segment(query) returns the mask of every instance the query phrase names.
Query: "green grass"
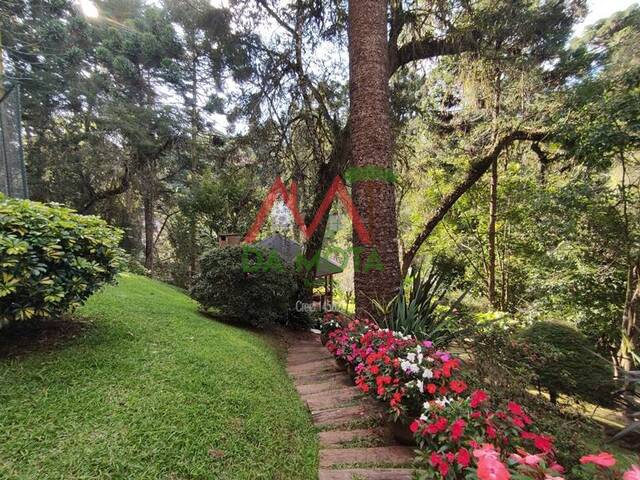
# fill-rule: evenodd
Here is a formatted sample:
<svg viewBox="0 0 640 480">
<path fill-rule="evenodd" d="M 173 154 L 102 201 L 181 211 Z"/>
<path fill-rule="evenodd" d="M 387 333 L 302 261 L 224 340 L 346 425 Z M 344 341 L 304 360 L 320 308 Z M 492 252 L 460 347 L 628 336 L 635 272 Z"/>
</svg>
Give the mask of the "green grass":
<svg viewBox="0 0 640 480">
<path fill-rule="evenodd" d="M 0 361 L 0 479 L 311 479 L 317 477 L 317 437 L 309 417 L 288 378 L 275 345 L 263 335 L 212 321 L 198 314 L 196 304 L 178 290 L 158 282 L 129 274 L 120 276 L 119 286 L 109 287 L 92 298 L 77 314 L 93 324 L 79 337 L 54 350 Z"/>
</svg>

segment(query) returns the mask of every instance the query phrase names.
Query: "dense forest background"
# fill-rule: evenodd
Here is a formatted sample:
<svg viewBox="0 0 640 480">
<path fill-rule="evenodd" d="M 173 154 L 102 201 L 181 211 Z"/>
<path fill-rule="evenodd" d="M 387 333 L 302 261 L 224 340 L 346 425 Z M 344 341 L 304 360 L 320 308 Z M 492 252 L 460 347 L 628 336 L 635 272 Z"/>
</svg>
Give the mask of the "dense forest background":
<svg viewBox="0 0 640 480">
<path fill-rule="evenodd" d="M 389 9 L 388 29 L 393 167 L 396 173 L 395 196 L 402 273 L 412 264 L 442 262 L 458 273 L 468 308 L 480 316 L 505 316 L 525 321 L 559 319 L 573 323 L 587 335 L 599 351 L 628 367 L 633 360 L 630 349 L 637 343 L 640 263 L 640 175 L 638 152 L 640 117 L 640 9 L 636 6 L 590 26 L 576 38 L 573 28 L 587 13 L 583 1 L 450 1 L 392 0 Z M 197 270 L 197 258 L 225 232 L 246 233 L 274 177 L 297 182 L 300 207 L 308 219 L 312 218 L 332 179 L 353 165 L 350 153 L 349 85 L 345 2 L 242 0 L 213 3 L 202 0 L 107 0 L 94 2 L 100 15 L 86 15 L 79 2 L 64 0 L 2 0 L 0 15 L 7 81 L 21 84 L 26 159 L 32 199 L 70 205 L 82 213 L 97 214 L 125 230 L 124 245 L 137 269 L 185 287 Z M 338 205 L 308 244 L 330 246 L 351 244 L 351 225 Z M 348 272 L 339 282 L 339 300 L 351 299 L 352 280 Z"/>
</svg>

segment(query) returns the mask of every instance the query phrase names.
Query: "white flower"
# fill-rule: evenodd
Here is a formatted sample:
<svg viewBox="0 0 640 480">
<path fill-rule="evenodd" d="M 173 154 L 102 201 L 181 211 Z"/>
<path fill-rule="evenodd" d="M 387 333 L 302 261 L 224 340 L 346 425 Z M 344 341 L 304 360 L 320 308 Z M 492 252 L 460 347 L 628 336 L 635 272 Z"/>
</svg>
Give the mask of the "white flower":
<svg viewBox="0 0 640 480">
<path fill-rule="evenodd" d="M 424 411 L 429 411 L 430 409 L 430 401 L 429 403 L 428 401 L 424 403 L 423 406 Z"/>
<path fill-rule="evenodd" d="M 424 389 L 424 384 L 422 380 L 417 380 L 416 383 L 417 386 L 419 391 L 422 392 Z"/>
<path fill-rule="evenodd" d="M 422 376 L 426 379 L 430 379 L 433 378 L 433 374 L 432 370 L 428 369 L 425 369 Z"/>
<path fill-rule="evenodd" d="M 420 420 L 425 422 L 429 420 L 429 418 L 425 415 L 423 414 L 420 416 Z"/>
<path fill-rule="evenodd" d="M 452 399 L 451 399 L 447 397 L 443 397 L 434 401 L 441 407 L 444 408 L 448 405 L 452 403 Z"/>
<path fill-rule="evenodd" d="M 407 354 L 407 360 L 412 363 L 415 362 L 416 356 L 416 354 L 414 353 L 411 353 Z"/>
</svg>

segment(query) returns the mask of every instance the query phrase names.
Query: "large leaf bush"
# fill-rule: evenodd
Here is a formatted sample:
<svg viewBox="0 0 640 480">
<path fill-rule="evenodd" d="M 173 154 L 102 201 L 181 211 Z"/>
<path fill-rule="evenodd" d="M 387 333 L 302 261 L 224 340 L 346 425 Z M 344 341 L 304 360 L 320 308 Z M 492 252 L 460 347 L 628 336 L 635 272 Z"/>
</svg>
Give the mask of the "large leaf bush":
<svg viewBox="0 0 640 480">
<path fill-rule="evenodd" d="M 121 265 L 123 253 L 118 246 L 122 236 L 121 231 L 108 225 L 105 221 L 97 217 L 79 215 L 72 210 L 55 204 L 48 205 L 26 200 L 11 199 L 0 196 L 0 325 L 16 320 L 57 317 L 79 306 L 104 285 L 113 281 Z"/>
<path fill-rule="evenodd" d="M 200 303 L 205 310 L 232 323 L 238 323 L 262 328 L 273 324 L 286 322 L 296 290 L 296 285 L 293 267 L 280 259 L 276 253 L 252 246 L 228 246 L 221 248 L 214 248 L 205 253 L 200 261 L 200 273 L 194 280 L 191 289 L 191 296 Z"/>
</svg>

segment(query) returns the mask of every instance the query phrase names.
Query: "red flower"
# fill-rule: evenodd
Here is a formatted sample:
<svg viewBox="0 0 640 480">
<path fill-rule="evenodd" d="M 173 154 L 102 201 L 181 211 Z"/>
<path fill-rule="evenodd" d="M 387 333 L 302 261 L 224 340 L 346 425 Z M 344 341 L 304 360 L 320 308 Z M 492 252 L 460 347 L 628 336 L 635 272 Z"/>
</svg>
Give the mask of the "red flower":
<svg viewBox="0 0 640 480">
<path fill-rule="evenodd" d="M 456 441 L 460 439 L 462 436 L 464 432 L 466 426 L 466 422 L 462 419 L 459 419 L 454 422 L 453 423 L 451 427 L 451 436 L 452 440 Z"/>
<path fill-rule="evenodd" d="M 437 391 L 437 387 L 435 384 L 431 383 L 426 386 L 426 390 L 429 394 L 433 395 Z"/>
<path fill-rule="evenodd" d="M 372 365 L 370 368 L 370 373 L 373 375 L 378 375 L 378 374 L 380 370 L 378 366 L 376 365 Z"/>
<path fill-rule="evenodd" d="M 470 454 L 468 450 L 464 448 L 461 448 L 458 452 L 456 456 L 457 463 L 462 467 L 465 468 L 470 464 L 471 458 Z"/>
<path fill-rule="evenodd" d="M 467 385 L 462 381 L 456 380 L 452 380 L 449 386 L 452 391 L 458 394 L 462 394 L 467 388 Z"/>
<path fill-rule="evenodd" d="M 401 402 L 402 398 L 402 393 L 400 392 L 395 392 L 392 397 L 392 398 L 390 402 L 391 407 L 395 407 L 397 404 Z"/>
<path fill-rule="evenodd" d="M 512 401 L 509 401 L 507 407 L 509 411 L 513 414 L 517 416 L 521 416 L 525 415 L 520 405 Z"/>
<path fill-rule="evenodd" d="M 489 397 L 487 393 L 481 390 L 476 390 L 471 394 L 470 401 L 470 406 L 473 408 L 477 408 L 482 402 L 486 401 Z"/>
<path fill-rule="evenodd" d="M 614 456 L 607 452 L 602 452 L 595 455 L 587 455 L 580 458 L 580 464 L 586 464 L 591 463 L 599 466 L 605 468 L 610 468 L 616 464 L 616 460 Z"/>
<path fill-rule="evenodd" d="M 434 435 L 445 430 L 448 424 L 448 423 L 447 419 L 443 417 L 439 417 L 436 421 L 432 423 L 427 426 L 427 432 L 432 435 Z"/>
<path fill-rule="evenodd" d="M 421 423 L 417 420 L 414 420 L 409 426 L 410 431 L 415 434 L 419 428 L 420 424 Z"/>
<path fill-rule="evenodd" d="M 458 368 L 460 362 L 456 359 L 452 359 L 445 362 L 443 366 L 443 372 L 446 378 L 451 377 L 452 371 L 457 368 Z"/>
<path fill-rule="evenodd" d="M 526 431 L 521 433 L 521 437 L 525 439 L 532 440 L 536 448 L 540 451 L 544 453 L 550 453 L 553 449 L 553 441 L 551 437 L 544 435 Z"/>
</svg>

